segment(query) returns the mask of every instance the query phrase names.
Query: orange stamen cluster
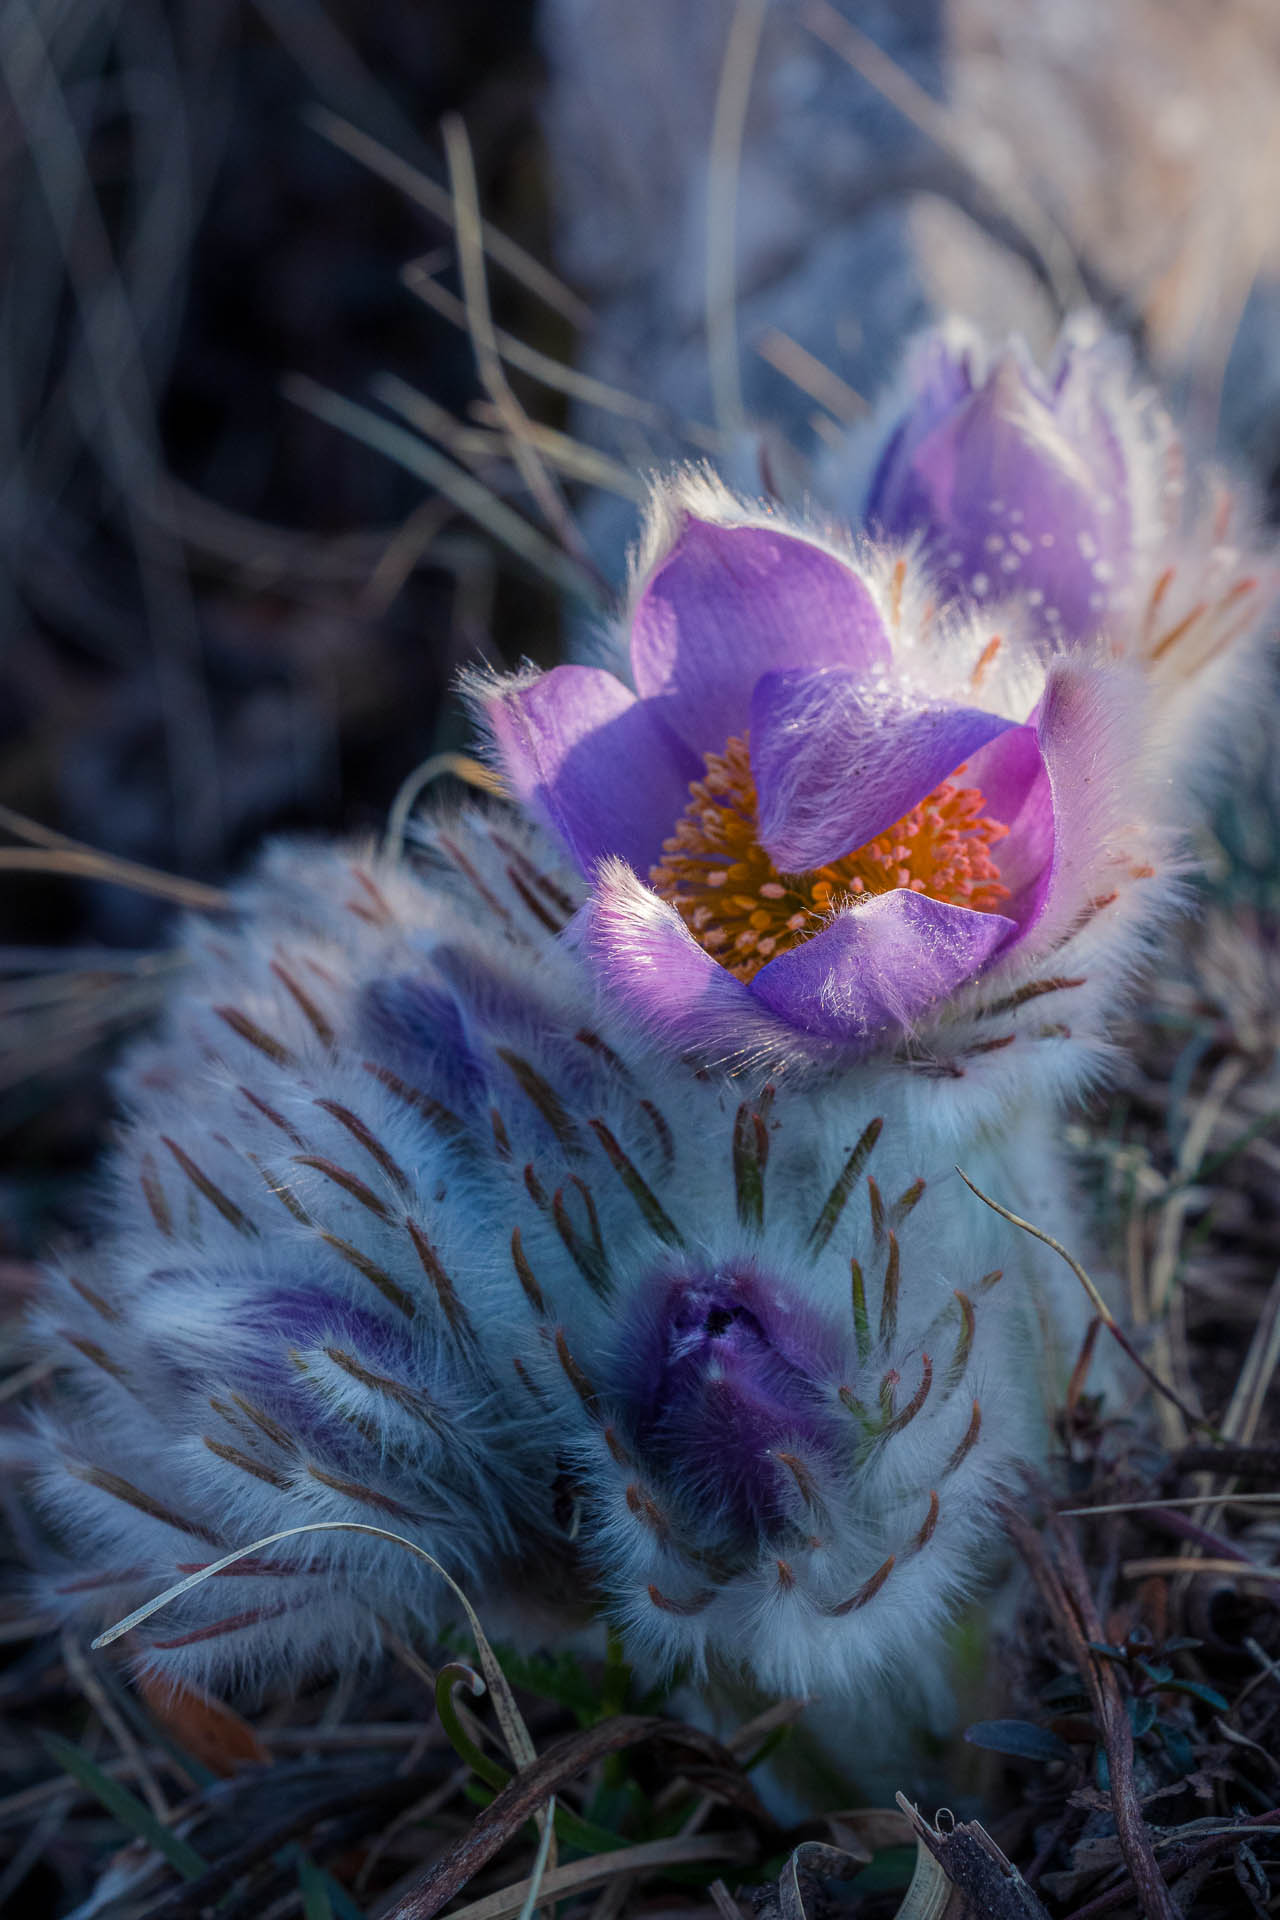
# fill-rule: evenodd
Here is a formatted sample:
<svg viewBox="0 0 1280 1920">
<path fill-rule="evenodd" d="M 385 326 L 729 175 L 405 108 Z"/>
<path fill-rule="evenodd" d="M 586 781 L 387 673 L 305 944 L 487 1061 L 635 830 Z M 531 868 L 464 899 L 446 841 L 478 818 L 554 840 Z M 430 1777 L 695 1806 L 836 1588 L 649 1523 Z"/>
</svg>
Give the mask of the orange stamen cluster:
<svg viewBox="0 0 1280 1920">
<path fill-rule="evenodd" d="M 943 783 L 886 832 L 834 862 L 798 876 L 779 873 L 758 839 L 758 807 L 746 736 L 729 740 L 722 754 L 707 754 L 704 778 L 691 784 L 689 804 L 648 877 L 657 894 L 675 906 L 697 941 L 739 979 L 748 980 L 771 959 L 813 936 L 834 910 L 901 887 L 977 911 L 992 912 L 1009 896 L 990 851 L 1009 829 L 986 814 L 981 791 Z"/>
</svg>

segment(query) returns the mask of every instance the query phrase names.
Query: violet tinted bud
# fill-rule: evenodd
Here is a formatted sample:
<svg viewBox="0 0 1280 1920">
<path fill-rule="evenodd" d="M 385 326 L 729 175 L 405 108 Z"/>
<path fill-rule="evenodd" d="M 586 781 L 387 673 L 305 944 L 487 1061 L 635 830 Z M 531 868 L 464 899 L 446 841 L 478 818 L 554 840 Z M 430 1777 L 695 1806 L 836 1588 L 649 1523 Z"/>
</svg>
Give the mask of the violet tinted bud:
<svg viewBox="0 0 1280 1920">
<path fill-rule="evenodd" d="M 794 1447 L 822 1460 L 837 1456 L 843 1436 L 829 1415 L 830 1393 L 820 1390 L 833 1337 L 818 1319 L 792 1306 L 745 1265 L 673 1278 L 659 1293 L 656 1313 L 649 1297 L 640 1297 L 619 1349 L 624 1366 L 617 1384 L 625 1436 L 690 1508 L 744 1538 L 771 1535 L 785 1516 L 787 1475 L 775 1454 Z"/>
<path fill-rule="evenodd" d="M 1153 456 L 1139 434 L 1143 411 L 1129 393 L 1113 347 L 1065 344 L 1051 372 L 1042 375 L 1019 345 L 1010 345 L 984 373 L 974 346 L 959 346 L 945 333 L 927 341 L 912 368 L 912 402 L 891 435 L 872 474 L 865 513 L 872 530 L 896 541 L 919 537 L 929 565 L 945 597 L 989 606 L 1017 596 L 1042 640 L 1079 641 L 1103 627 L 1128 600 L 1151 475 L 1134 467 Z"/>
</svg>

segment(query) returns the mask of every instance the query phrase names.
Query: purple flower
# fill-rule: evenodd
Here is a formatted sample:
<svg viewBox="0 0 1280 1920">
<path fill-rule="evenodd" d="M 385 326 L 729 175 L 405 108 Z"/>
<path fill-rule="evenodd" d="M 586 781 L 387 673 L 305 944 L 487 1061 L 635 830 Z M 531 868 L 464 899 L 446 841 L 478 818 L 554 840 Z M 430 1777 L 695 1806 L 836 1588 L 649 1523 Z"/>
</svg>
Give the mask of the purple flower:
<svg viewBox="0 0 1280 1920">
<path fill-rule="evenodd" d="M 772 524 L 721 524 L 686 512 L 642 586 L 631 618 L 630 663 L 635 693 L 605 669 L 576 665 L 486 688 L 482 700 L 510 786 L 557 833 L 593 887 L 578 930 L 604 986 L 642 1023 L 685 1045 L 731 1036 L 733 1049 L 862 1047 L 909 1025 L 1028 939 L 1059 891 L 1062 789 L 1085 773 L 1072 668 L 1064 665 L 989 707 L 973 700 L 1000 642 L 972 635 L 972 658 L 953 645 L 941 667 L 903 627 L 900 610 L 843 554 Z M 922 670 L 951 697 L 920 690 Z"/>
<path fill-rule="evenodd" d="M 1051 371 L 1041 375 L 1019 343 L 1013 343 L 983 372 L 978 348 L 946 331 L 926 338 L 910 371 L 911 401 L 875 464 L 864 509 L 872 530 L 900 541 L 919 535 L 932 572 L 945 597 L 987 605 L 1020 597 L 1041 640 L 1080 641 L 1097 631 L 1131 602 L 1140 560 L 1156 526 L 1169 424 L 1129 391 L 1122 362 L 1113 342 L 1091 343 L 1065 336 Z"/>
</svg>

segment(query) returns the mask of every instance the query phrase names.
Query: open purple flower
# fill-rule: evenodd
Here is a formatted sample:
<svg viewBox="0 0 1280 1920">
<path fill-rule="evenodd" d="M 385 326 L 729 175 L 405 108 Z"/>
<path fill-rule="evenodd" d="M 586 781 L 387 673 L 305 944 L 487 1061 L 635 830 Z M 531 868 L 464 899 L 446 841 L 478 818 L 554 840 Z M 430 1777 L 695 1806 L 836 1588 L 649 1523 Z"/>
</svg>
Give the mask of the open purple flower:
<svg viewBox="0 0 1280 1920">
<path fill-rule="evenodd" d="M 1058 872 L 1058 791 L 1082 745 L 1067 715 L 1072 703 L 1051 675 L 1031 720 L 967 701 L 997 643 L 978 637 L 973 659 L 949 664 L 944 682 L 959 693 L 941 699 L 911 683 L 874 589 L 848 557 L 774 524 L 721 524 L 686 512 L 636 598 L 629 640 L 634 692 L 605 669 L 575 665 L 487 688 L 482 700 L 513 792 L 557 832 L 593 888 L 581 926 L 585 949 L 616 998 L 647 1025 L 690 1045 L 733 1034 L 735 1046 L 807 1037 L 819 1046 L 861 1047 L 908 1025 L 1023 942 L 1044 914 Z"/>
<path fill-rule="evenodd" d="M 925 339 L 911 370 L 911 404 L 890 434 L 872 474 L 864 511 L 871 528 L 897 540 L 921 535 L 931 569 L 946 597 L 988 605 L 1019 596 L 1041 638 L 1068 641 L 1084 639 L 1106 625 L 1113 612 L 1130 604 L 1140 553 L 1155 532 L 1169 423 L 1130 392 L 1114 343 L 1065 338 L 1050 372 L 1041 374 L 1019 343 L 1011 343 L 986 371 L 977 347 L 944 330 Z"/>
</svg>

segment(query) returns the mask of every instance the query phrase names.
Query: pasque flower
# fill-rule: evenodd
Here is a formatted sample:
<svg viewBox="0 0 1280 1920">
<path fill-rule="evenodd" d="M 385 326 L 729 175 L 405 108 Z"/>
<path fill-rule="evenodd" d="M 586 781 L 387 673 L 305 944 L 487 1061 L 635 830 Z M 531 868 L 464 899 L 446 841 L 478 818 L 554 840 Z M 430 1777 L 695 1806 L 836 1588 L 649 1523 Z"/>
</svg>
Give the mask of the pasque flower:
<svg viewBox="0 0 1280 1920">
<path fill-rule="evenodd" d="M 571 1437 L 587 1552 L 632 1649 L 660 1660 L 743 1667 L 758 1682 L 783 1691 L 869 1693 L 897 1671 L 907 1699 L 938 1676 L 936 1630 L 960 1596 L 982 1578 L 979 1510 L 1010 1477 L 1019 1432 L 1035 1447 L 1037 1426 L 1026 1397 L 1010 1392 L 999 1371 L 1021 1347 L 1018 1313 L 986 1299 L 999 1274 L 937 1263 L 936 1220 L 876 1230 L 859 1191 L 840 1222 L 838 1254 L 783 1196 L 769 1183 L 768 1208 L 780 1222 L 717 1222 L 718 1249 L 652 1251 L 611 1327 L 581 1329 L 577 1351 L 593 1351 L 578 1396 L 559 1391 L 564 1429 Z M 789 1119 L 773 1117 L 780 1151 L 788 1148 Z M 728 1142 L 713 1130 L 702 1147 L 713 1156 Z M 903 1667 L 914 1648 L 922 1664 L 908 1682 Z M 757 1128 L 757 1110 L 745 1108 L 737 1127 Z"/>
<path fill-rule="evenodd" d="M 1000 1531 L 992 1496 L 1039 1443 L 1041 1391 L 1079 1343 L 1081 1304 L 1052 1274 L 1034 1312 L 1020 1245 L 954 1181 L 951 1083 L 939 1087 L 939 1130 L 917 1125 L 912 1075 L 867 1069 L 831 1091 L 747 1095 L 649 1051 L 624 1021 L 600 1021 L 592 978 L 556 932 L 572 903 L 552 849 L 537 833 L 500 813 L 433 828 L 413 864 L 348 849 L 276 848 L 238 897 L 236 923 L 188 926 L 189 968 L 159 1036 L 128 1061 L 120 1085 L 129 1116 L 95 1240 L 51 1270 L 34 1335 L 58 1382 L 30 1440 L 53 1541 L 42 1592 L 67 1617 L 100 1625 L 230 1550 L 288 1526 L 338 1519 L 381 1525 L 422 1545 L 463 1582 L 492 1631 L 539 1642 L 608 1614 L 649 1665 L 741 1668 L 766 1687 L 858 1689 L 869 1698 L 909 1661 L 916 1690 L 942 1669 L 941 1623 L 989 1569 Z M 140 1666 L 196 1684 L 287 1678 L 376 1649 L 384 1628 L 415 1634 L 450 1616 L 447 1590 L 394 1546 L 344 1532 L 294 1538 L 195 1587 L 130 1636 Z"/>
<path fill-rule="evenodd" d="M 1089 905 L 1091 878 L 1121 855 L 1107 816 L 1130 782 L 1133 745 L 1117 737 L 1142 695 L 1125 670 L 1093 656 L 1042 664 L 983 624 L 941 622 L 923 606 L 906 561 L 854 555 L 814 532 L 779 523 L 703 486 L 683 484 L 659 501 L 629 614 L 628 684 L 603 667 L 575 665 L 482 686 L 478 697 L 514 794 L 556 832 L 590 887 L 578 934 L 608 992 L 648 1028 L 681 1044 L 796 1057 L 846 1057 L 917 1031 L 966 989 L 993 982 L 1003 998 L 1019 970 L 1051 950 Z M 1128 871 L 1150 870 L 1141 818 L 1130 824 Z"/>
<path fill-rule="evenodd" d="M 1078 1355 L 1084 1310 L 1063 1268 L 957 1187 L 955 1162 L 1021 1213 L 1069 1239 L 1070 1188 L 1052 1146 L 1052 1105 L 1106 1060 L 1112 1016 L 1166 902 L 1174 780 L 1199 699 L 1228 665 L 1260 590 L 1197 534 L 1172 573 L 1174 442 L 1099 352 L 1071 343 L 1044 379 L 1015 355 L 987 369 L 948 341 L 926 349 L 913 398 L 871 464 L 879 546 L 860 545 L 686 475 L 657 489 L 613 663 L 479 682 L 474 690 L 517 805 L 427 823 L 406 857 L 278 846 L 238 897 L 232 924 L 189 926 L 190 971 L 120 1078 L 128 1116 L 93 1245 L 52 1269 L 34 1336 L 60 1377 L 31 1442 L 53 1540 L 43 1591 L 68 1617 L 106 1620 L 247 1540 L 315 1520 L 373 1521 L 423 1546 L 463 1582 L 494 1630 L 537 1642 L 609 1616 L 653 1667 L 738 1668 L 764 1687 L 887 1696 L 905 1670 L 926 1695 L 943 1665 L 942 1623 L 990 1566 L 999 1536 L 996 1495 L 1043 1446 L 1043 1409 Z M 207 1580 L 144 1625 L 134 1649 L 144 1667 L 196 1682 L 286 1677 L 441 1622 L 449 1601 L 407 1557 L 362 1535 L 317 1533 Z M 977 541 L 1002 585 L 978 584 Z"/>
<path fill-rule="evenodd" d="M 1179 791 L 1214 740 L 1206 724 L 1212 701 L 1231 691 L 1276 593 L 1275 561 L 1257 549 L 1246 498 L 1207 462 L 1191 463 L 1174 423 L 1154 391 L 1135 377 L 1130 348 L 1087 316 L 1068 322 L 1044 372 L 1016 339 L 996 352 L 970 330 L 953 322 L 922 337 L 908 358 L 903 386 L 875 425 L 855 430 L 826 464 L 827 496 L 878 536 L 915 544 L 941 596 L 1022 628 L 1041 650 L 1078 646 L 1101 636 L 1113 654 L 1136 661 L 1153 690 L 1147 750 L 1174 767 Z"/>
</svg>

